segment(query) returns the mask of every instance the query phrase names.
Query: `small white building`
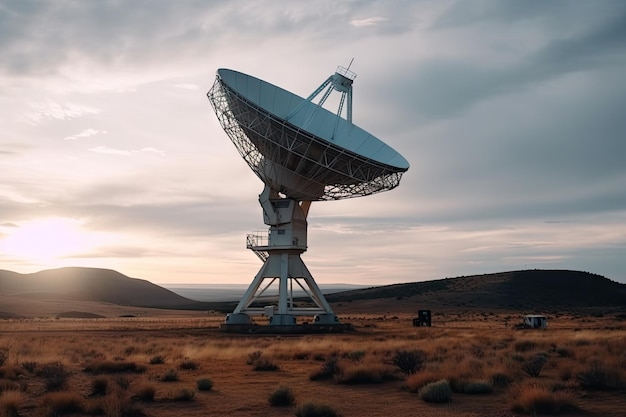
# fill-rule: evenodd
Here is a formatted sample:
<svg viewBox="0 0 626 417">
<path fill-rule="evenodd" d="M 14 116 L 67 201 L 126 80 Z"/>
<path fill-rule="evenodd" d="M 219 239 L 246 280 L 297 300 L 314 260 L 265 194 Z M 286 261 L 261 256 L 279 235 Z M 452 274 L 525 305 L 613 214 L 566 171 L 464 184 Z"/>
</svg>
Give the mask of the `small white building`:
<svg viewBox="0 0 626 417">
<path fill-rule="evenodd" d="M 524 327 L 528 328 L 545 329 L 547 328 L 547 317 L 543 315 L 538 315 L 533 314 L 529 315 L 525 315 L 523 321 Z"/>
</svg>

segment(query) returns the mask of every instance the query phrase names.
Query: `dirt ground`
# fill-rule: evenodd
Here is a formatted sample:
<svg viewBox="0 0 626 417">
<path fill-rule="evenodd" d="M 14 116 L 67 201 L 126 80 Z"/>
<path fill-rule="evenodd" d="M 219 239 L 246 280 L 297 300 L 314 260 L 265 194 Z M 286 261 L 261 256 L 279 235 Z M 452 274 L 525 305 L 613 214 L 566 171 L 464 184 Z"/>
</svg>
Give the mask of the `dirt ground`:
<svg viewBox="0 0 626 417">
<path fill-rule="evenodd" d="M 341 334 L 307 335 L 277 335 L 227 334 L 217 330 L 222 315 L 186 317 L 156 317 L 101 319 L 46 319 L 0 320 L 0 349 L 6 353 L 5 365 L 0 368 L 0 393 L 3 379 L 18 384 L 21 392 L 16 408 L 18 416 L 54 415 L 54 402 L 50 402 L 45 378 L 35 371 L 48 363 L 62 364 L 68 379 L 59 391 L 79 394 L 81 411 L 55 412 L 59 415 L 82 415 L 213 416 L 294 416 L 296 406 L 309 401 L 330 406 L 341 416 L 448 416 L 505 417 L 532 414 L 513 410 L 514 384 L 538 384 L 565 391 L 571 396 L 573 406 L 560 409 L 557 414 L 567 416 L 626 416 L 626 390 L 622 384 L 605 389 L 584 389 L 563 379 L 568 372 L 573 374 L 601 356 L 622 370 L 617 375 L 626 375 L 626 327 L 624 322 L 614 318 L 570 316 L 550 317 L 549 330 L 521 331 L 510 328 L 521 316 L 515 313 L 477 314 L 449 312 L 435 317 L 432 328 L 414 328 L 409 314 L 393 316 L 351 313 L 341 318 L 354 324 L 355 331 Z M 458 367 L 473 366 L 483 379 L 488 377 L 491 368 L 506 369 L 512 381 L 508 387 L 495 387 L 490 393 L 476 394 L 454 392 L 449 402 L 440 404 L 426 402 L 405 386 L 408 379 L 392 362 L 394 352 L 413 349 L 426 351 L 426 364 L 445 377 L 451 361 Z M 331 357 L 339 358 L 345 369 L 382 367 L 395 377 L 359 383 L 339 383 L 337 379 L 311 381 L 310 377 Z M 98 361 L 131 362 L 142 368 L 139 372 L 104 372 L 98 375 L 84 371 L 87 365 Z M 539 376 L 531 377 L 516 370 L 516 359 L 521 362 L 542 351 L 548 356 L 548 364 Z M 269 404 L 268 397 L 280 386 L 289 388 L 295 396 L 295 406 L 275 407 Z M 256 351 L 279 369 L 267 371 L 255 370 L 251 357 Z M 152 401 L 140 401 L 137 393 L 145 386 L 151 386 L 156 392 Z M 107 394 L 94 395 L 95 378 L 107 379 Z M 214 384 L 209 391 L 197 390 L 197 381 L 208 377 Z M 7 412 L 6 387 L 0 398 L 0 412 Z M 192 393 L 192 398 L 179 399 L 182 390 Z M 175 381 L 165 381 L 167 372 L 176 374 Z M 36 369 L 26 372 L 24 364 Z"/>
</svg>

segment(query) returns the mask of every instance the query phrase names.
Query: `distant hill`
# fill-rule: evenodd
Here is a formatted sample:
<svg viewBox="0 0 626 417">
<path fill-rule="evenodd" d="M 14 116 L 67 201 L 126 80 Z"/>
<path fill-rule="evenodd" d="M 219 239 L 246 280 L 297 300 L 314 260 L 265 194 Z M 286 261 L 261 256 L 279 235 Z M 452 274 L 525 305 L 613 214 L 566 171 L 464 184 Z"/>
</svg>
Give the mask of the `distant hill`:
<svg viewBox="0 0 626 417">
<path fill-rule="evenodd" d="M 12 271 L 0 270 L 0 295 L 7 296 L 33 298 L 53 298 L 69 300 L 105 302 L 120 305 L 142 307 L 183 309 L 188 308 L 202 308 L 202 304 L 186 298 L 166 289 L 145 280 L 132 278 L 112 270 L 91 268 L 70 267 L 43 271 L 30 274 L 20 274 Z"/>
<path fill-rule="evenodd" d="M 329 302 L 336 303 L 362 301 L 360 308 L 366 307 L 376 311 L 386 306 L 394 310 L 411 308 L 465 308 L 527 310 L 558 311 L 608 307 L 626 309 L 626 285 L 612 281 L 602 276 L 584 272 L 564 270 L 524 270 L 444 279 L 422 282 L 388 285 L 331 294 L 326 297 Z"/>
</svg>

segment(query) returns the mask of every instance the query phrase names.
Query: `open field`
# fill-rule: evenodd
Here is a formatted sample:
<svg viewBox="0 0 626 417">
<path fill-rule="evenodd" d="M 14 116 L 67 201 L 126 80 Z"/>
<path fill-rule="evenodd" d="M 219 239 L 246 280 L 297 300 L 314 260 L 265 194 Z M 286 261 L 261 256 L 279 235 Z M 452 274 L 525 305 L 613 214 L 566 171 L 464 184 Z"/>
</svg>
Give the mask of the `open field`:
<svg viewBox="0 0 626 417">
<path fill-rule="evenodd" d="M 433 316 L 434 328 L 414 328 L 408 315 L 391 316 L 348 314 L 340 318 L 355 324 L 355 332 L 343 334 L 285 336 L 230 335 L 216 329 L 223 315 L 95 319 L 42 319 L 0 320 L 0 415 L 35 416 L 72 415 L 134 416 L 280 416 L 323 415 L 303 406 L 307 401 L 343 416 L 504 416 L 553 414 L 583 416 L 623 416 L 626 409 L 626 322 L 617 317 L 551 316 L 548 331 L 522 331 L 510 329 L 520 314 L 475 314 L 450 312 Z M 294 404 L 281 406 L 270 404 L 271 395 L 273 402 Z"/>
</svg>

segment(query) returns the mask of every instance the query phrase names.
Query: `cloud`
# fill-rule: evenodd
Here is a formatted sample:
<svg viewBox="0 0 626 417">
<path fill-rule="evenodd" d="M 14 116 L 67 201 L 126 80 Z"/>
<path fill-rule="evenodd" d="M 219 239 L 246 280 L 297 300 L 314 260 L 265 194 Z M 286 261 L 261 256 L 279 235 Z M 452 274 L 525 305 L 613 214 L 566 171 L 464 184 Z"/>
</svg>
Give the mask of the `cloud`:
<svg viewBox="0 0 626 417">
<path fill-rule="evenodd" d="M 360 19 L 351 20 L 349 24 L 355 27 L 361 27 L 374 26 L 379 24 L 388 20 L 388 19 L 384 17 L 377 16 L 375 17 L 371 17 Z"/>
<path fill-rule="evenodd" d="M 135 154 L 144 153 L 152 153 L 164 156 L 165 152 L 162 150 L 151 147 L 147 147 L 139 149 L 133 150 L 118 149 L 100 145 L 95 147 L 89 148 L 89 151 L 97 153 L 106 154 L 126 156 L 130 156 Z"/>
<path fill-rule="evenodd" d="M 109 133 L 105 130 L 99 130 L 91 128 L 87 129 L 86 129 L 75 135 L 69 136 L 64 138 L 64 140 L 75 140 L 83 138 L 86 138 L 100 134 L 104 134 Z"/>
<path fill-rule="evenodd" d="M 173 85 L 177 88 L 188 90 L 195 91 L 199 90 L 200 88 L 197 84 L 189 83 L 181 83 L 183 84 L 179 84 Z"/>
<path fill-rule="evenodd" d="M 87 105 L 75 103 L 66 103 L 62 104 L 49 100 L 45 102 L 31 103 L 31 111 L 26 114 L 26 118 L 33 123 L 38 123 L 45 119 L 67 120 L 81 117 L 87 115 L 100 113 L 102 111 L 95 107 Z"/>
</svg>

